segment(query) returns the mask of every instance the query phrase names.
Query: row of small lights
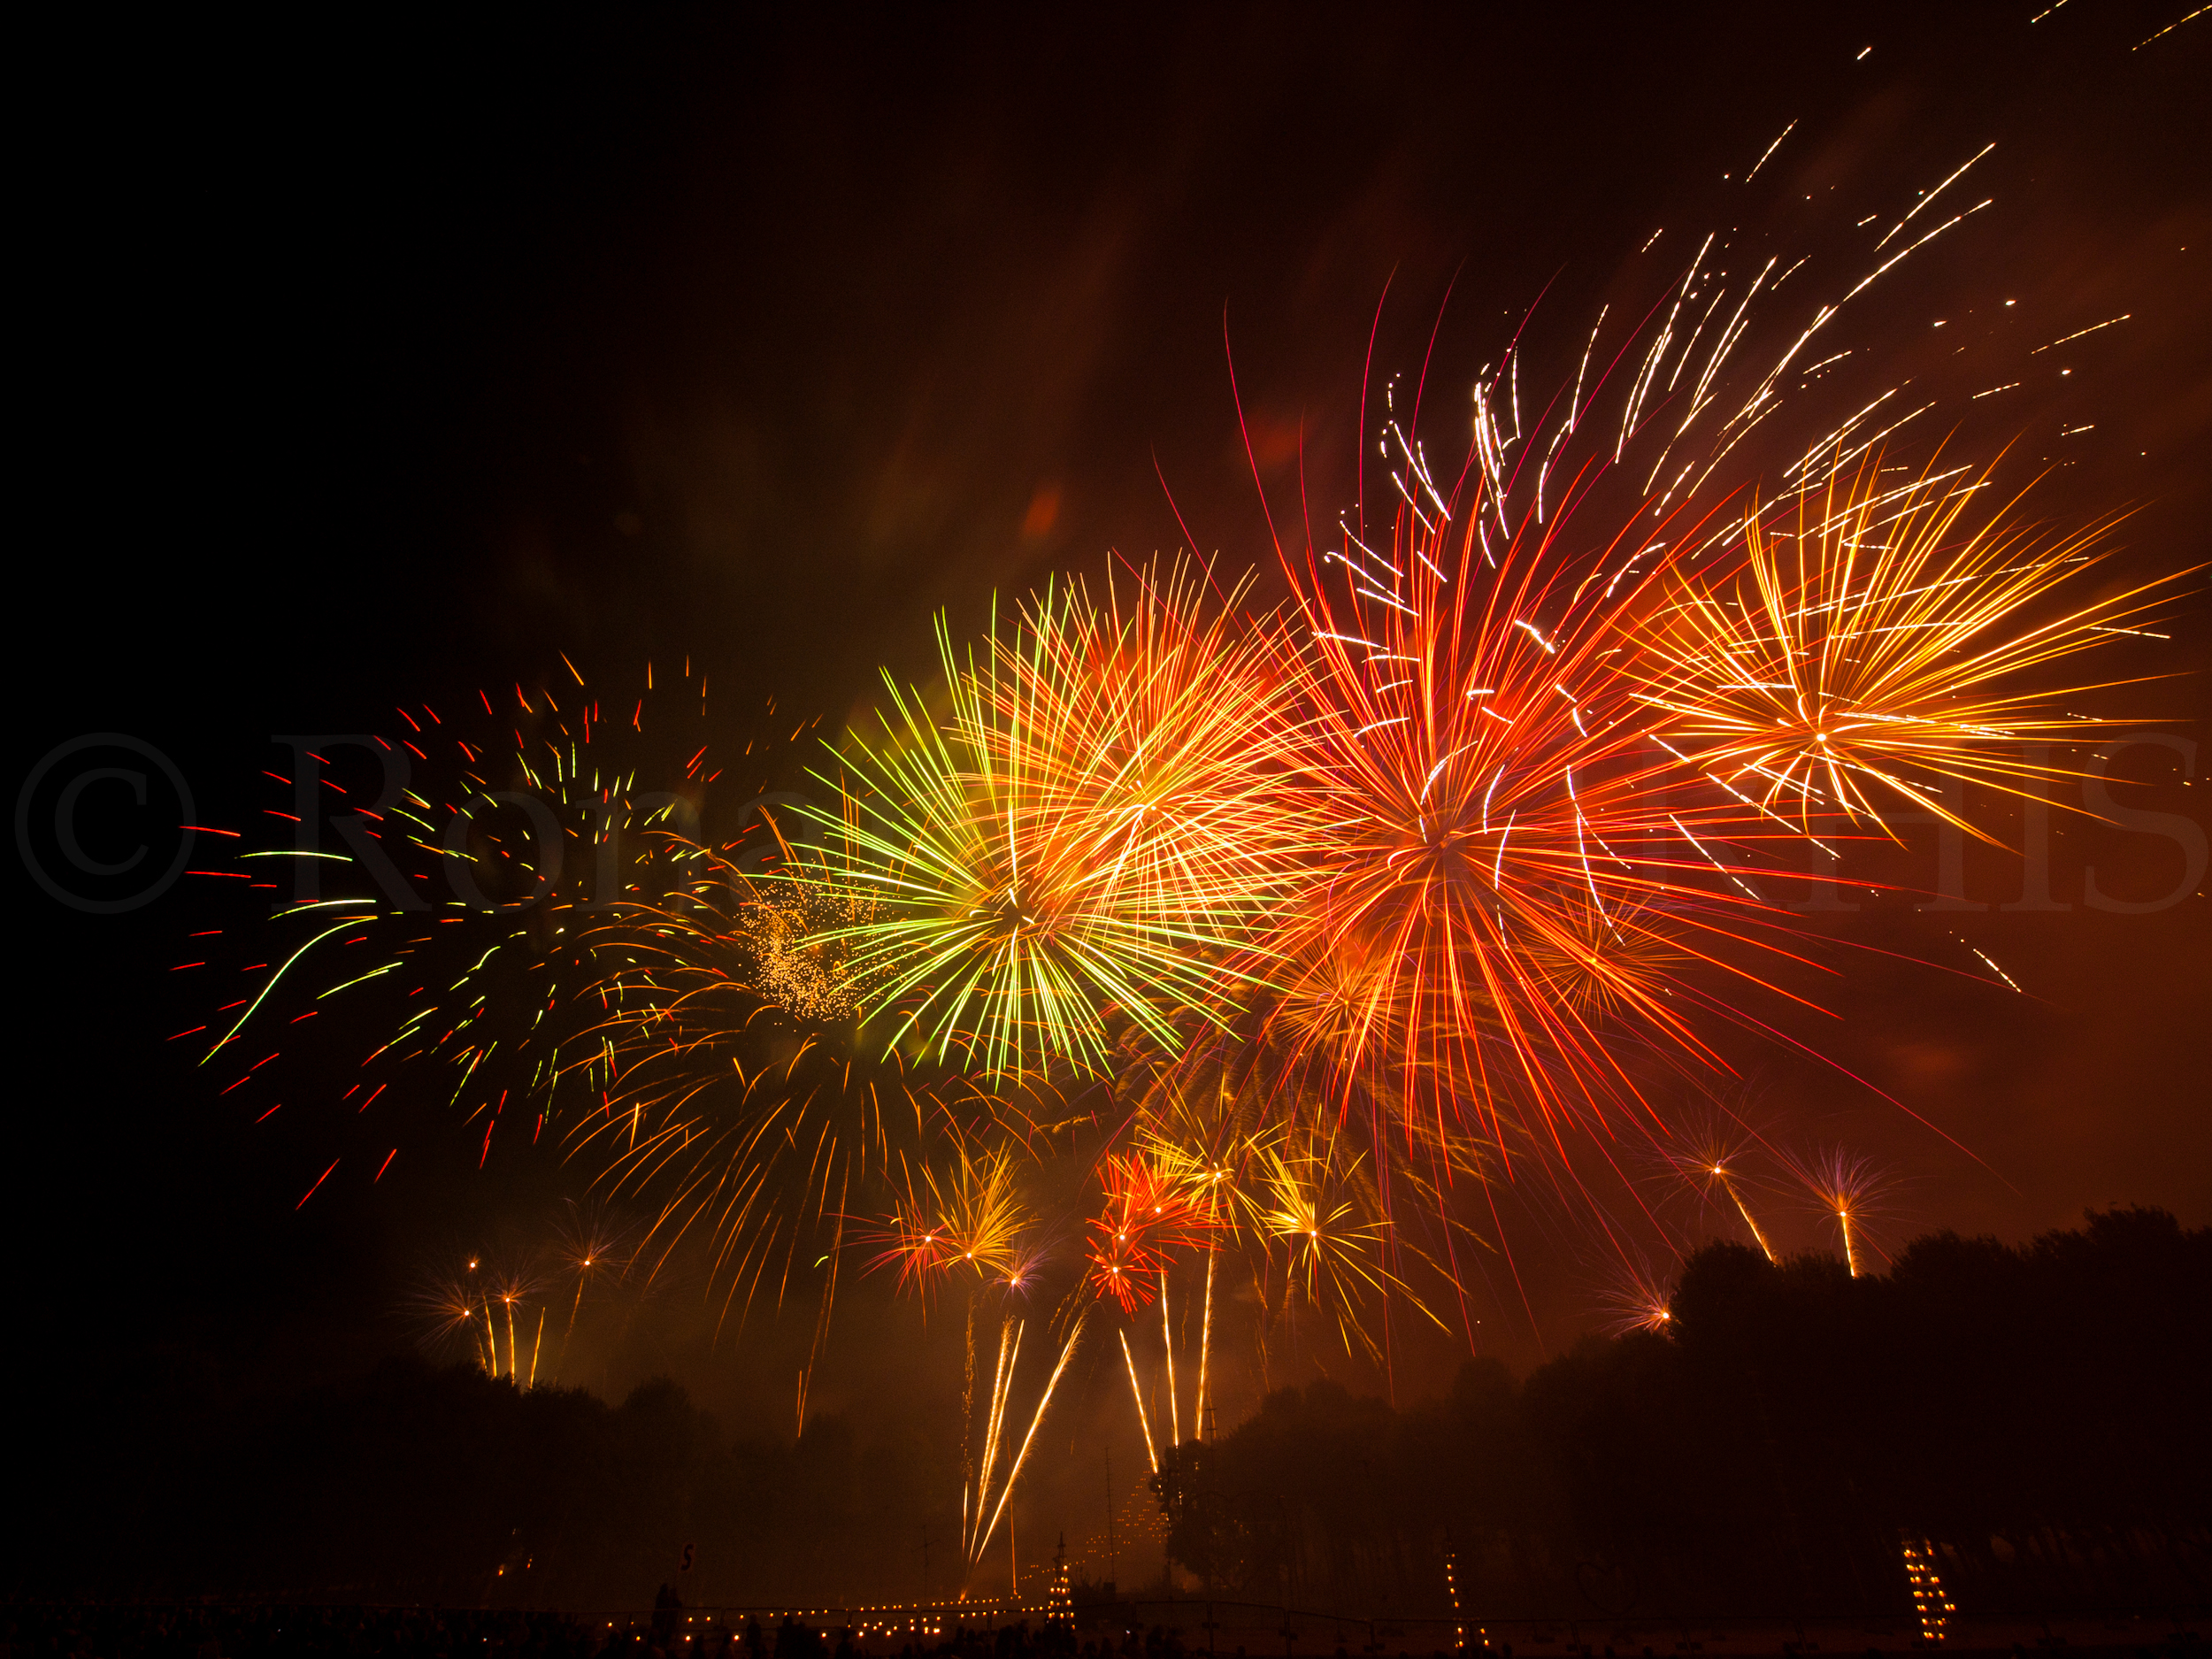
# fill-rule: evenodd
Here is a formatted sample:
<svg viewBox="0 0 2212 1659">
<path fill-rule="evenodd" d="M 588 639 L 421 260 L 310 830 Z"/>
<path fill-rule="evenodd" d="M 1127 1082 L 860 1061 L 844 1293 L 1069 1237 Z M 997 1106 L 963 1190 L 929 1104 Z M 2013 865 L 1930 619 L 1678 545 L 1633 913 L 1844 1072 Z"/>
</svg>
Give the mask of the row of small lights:
<svg viewBox="0 0 2212 1659">
<path fill-rule="evenodd" d="M 1902 1547 L 1903 1558 L 1921 1627 L 1923 1640 L 1932 1643 L 1943 1642 L 1947 1615 L 1956 1611 L 1955 1606 L 1946 1598 L 1940 1579 L 1934 1568 L 1932 1548 L 1924 1553 L 1908 1540 Z"/>
<path fill-rule="evenodd" d="M 848 1626 L 856 1636 L 903 1631 L 929 1635 L 942 1635 L 942 1624 L 925 1624 L 918 1616 L 910 1615 L 902 1624 L 900 1621 L 863 1620 Z M 947 1609 L 983 1612 L 1033 1612 L 1046 1609 L 1023 1605 L 1007 1605 L 995 1600 L 918 1604 L 941 1615 Z M 899 1609 L 916 1604 L 895 1603 L 892 1604 L 871 1604 L 854 1609 L 836 1608 L 770 1610 L 787 1617 L 803 1618 Z M 687 1614 L 686 1623 L 697 1623 L 700 1616 Z M 708 1614 L 706 1623 L 714 1624 L 717 1616 Z M 611 1631 L 616 1626 L 611 1619 L 605 1626 Z M 693 1640 L 688 1632 L 682 1640 Z"/>
</svg>

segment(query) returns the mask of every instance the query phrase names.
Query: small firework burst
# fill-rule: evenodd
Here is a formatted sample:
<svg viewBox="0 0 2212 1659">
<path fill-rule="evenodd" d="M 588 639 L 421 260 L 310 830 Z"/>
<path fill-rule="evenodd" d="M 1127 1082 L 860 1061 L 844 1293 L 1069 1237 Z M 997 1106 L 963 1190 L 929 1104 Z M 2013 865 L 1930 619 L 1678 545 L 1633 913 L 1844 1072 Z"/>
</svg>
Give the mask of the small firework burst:
<svg viewBox="0 0 2212 1659">
<path fill-rule="evenodd" d="M 895 1266 L 901 1288 L 923 1288 L 953 1272 L 967 1270 L 981 1280 L 1013 1289 L 1034 1279 L 1040 1256 L 1035 1245 L 1025 1240 L 1033 1221 L 1017 1190 L 1018 1164 L 1010 1149 L 1001 1148 L 956 1157 L 944 1176 L 927 1164 L 919 1166 L 920 1179 L 875 1239 L 884 1246 L 870 1267 Z"/>
<path fill-rule="evenodd" d="M 1151 1303 L 1159 1278 L 1179 1253 L 1202 1246 L 1217 1225 L 1206 1199 L 1194 1197 L 1188 1188 L 1140 1155 L 1108 1155 L 1102 1170 L 1102 1200 L 1099 1212 L 1089 1221 L 1086 1246 L 1089 1285 L 1096 1296 L 1113 1298 L 1126 1313 Z"/>
<path fill-rule="evenodd" d="M 1672 1289 L 1664 1278 L 1644 1263 L 1623 1261 L 1616 1265 L 1603 1297 L 1610 1327 L 1617 1335 L 1639 1331 L 1656 1334 L 1667 1334 L 1672 1330 Z"/>
<path fill-rule="evenodd" d="M 1794 1170 L 1810 1194 L 1821 1214 L 1836 1226 L 1850 1275 L 1857 1279 L 1869 1270 L 1871 1244 L 1867 1233 L 1870 1223 L 1878 1217 L 1892 1184 L 1870 1158 L 1837 1148 L 1823 1151 Z"/>
</svg>

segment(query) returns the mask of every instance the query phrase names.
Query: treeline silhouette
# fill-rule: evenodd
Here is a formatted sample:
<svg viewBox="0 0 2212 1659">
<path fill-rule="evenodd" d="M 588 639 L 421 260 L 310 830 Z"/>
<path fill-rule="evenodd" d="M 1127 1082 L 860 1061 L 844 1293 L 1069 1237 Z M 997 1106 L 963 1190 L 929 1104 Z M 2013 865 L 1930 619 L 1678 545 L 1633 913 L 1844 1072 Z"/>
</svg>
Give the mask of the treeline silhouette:
<svg viewBox="0 0 2212 1659">
<path fill-rule="evenodd" d="M 1471 1618 L 1899 1613 L 1907 1599 L 1900 1546 L 1924 1540 L 1962 1611 L 2201 1609 L 2212 1573 L 2212 1230 L 2185 1231 L 2163 1212 L 2125 1209 L 2016 1248 L 1944 1234 L 1913 1243 L 1885 1274 L 1853 1279 L 1840 1263 L 1711 1246 L 1686 1263 L 1665 1333 L 1593 1339 L 1517 1382 L 1494 1360 L 1468 1363 L 1446 1397 L 1400 1409 L 1325 1383 L 1281 1392 L 1218 1441 L 1175 1448 L 1161 1483 L 1174 1556 L 1226 1596 L 1368 1615 L 1448 1616 L 1447 1558 Z M 819 1417 L 800 1440 L 725 1432 L 672 1382 L 649 1383 L 616 1406 L 579 1390 L 534 1389 L 407 1357 L 304 1390 L 234 1399 L 158 1371 L 121 1379 L 88 1367 L 83 1387 L 131 1385 L 63 1424 L 53 1408 L 18 1408 L 4 1576 L 18 1594 L 83 1598 L 211 1596 L 471 1607 L 642 1608 L 666 1581 L 691 1605 L 828 1606 L 912 1596 L 920 1586 L 919 1520 L 944 1513 L 956 1449 L 923 1432 Z"/>
<path fill-rule="evenodd" d="M 2185 1231 L 2164 1211 L 2125 1208 L 2016 1248 L 1946 1233 L 1915 1241 L 1883 1275 L 1852 1279 L 1841 1261 L 1811 1255 L 1775 1265 L 1751 1248 L 1713 1244 L 1686 1263 L 1663 1331 L 1590 1340 L 1517 1383 L 1494 1360 L 1468 1363 L 1447 1399 L 1398 1410 L 1325 1382 L 1271 1394 L 1255 1417 L 1212 1444 L 1179 1447 L 1155 1485 L 1171 1517 L 1170 1553 L 1222 1591 L 1347 1609 L 1440 1609 L 1448 1553 L 1463 1606 L 1475 1617 L 1873 1614 L 1910 1610 L 1901 1547 L 1929 1541 L 1949 1598 L 1969 1611 L 2200 1610 L 2212 1581 L 2212 1230 Z"/>
<path fill-rule="evenodd" d="M 672 1380 L 647 1382 L 616 1407 L 580 1389 L 519 1388 L 468 1364 L 440 1368 L 411 1355 L 272 1402 L 138 1400 L 138 1419 L 108 1424 L 104 1439 L 66 1447 L 43 1476 L 24 1485 L 5 1571 L 19 1594 L 81 1597 L 252 1596 L 296 1601 L 480 1607 L 641 1608 L 668 1582 L 692 1605 L 826 1603 L 889 1586 L 910 1595 L 916 1586 L 915 1517 L 942 1500 L 929 1449 L 890 1439 L 864 1444 L 843 1418 L 818 1417 L 799 1440 L 728 1435 Z"/>
</svg>

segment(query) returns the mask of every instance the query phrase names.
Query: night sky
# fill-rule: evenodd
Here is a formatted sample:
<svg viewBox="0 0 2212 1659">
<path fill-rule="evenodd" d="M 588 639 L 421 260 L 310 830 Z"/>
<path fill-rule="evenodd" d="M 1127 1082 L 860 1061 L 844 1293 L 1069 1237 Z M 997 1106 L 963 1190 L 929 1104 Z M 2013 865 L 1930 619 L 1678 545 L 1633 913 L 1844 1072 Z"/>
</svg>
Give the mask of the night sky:
<svg viewBox="0 0 2212 1659">
<path fill-rule="evenodd" d="M 481 685 L 563 683 L 562 654 L 608 686 L 687 657 L 734 736 L 818 717 L 832 733 L 873 703 L 880 664 L 911 680 L 933 671 L 932 611 L 972 633 L 996 595 L 1188 544 L 1280 593 L 1231 387 L 1232 361 L 1264 487 L 1286 491 L 1302 426 L 1314 495 L 1344 504 L 1371 322 L 1378 374 L 1431 368 L 1433 407 L 1454 412 L 1530 306 L 1566 365 L 1647 240 L 1744 227 L 1811 249 L 1905 204 L 1992 141 L 1970 200 L 1994 204 L 1854 313 L 1845 342 L 1881 355 L 1890 381 L 1977 374 L 1956 356 L 2129 319 L 2032 361 L 2043 378 L 1974 408 L 1954 442 L 2043 480 L 2031 510 L 2057 527 L 2128 508 L 2116 580 L 2212 558 L 2212 18 L 2152 41 L 2185 4 L 2015 5 L 1704 9 L 1204 10 L 1116 17 L 789 9 L 496 24 L 364 14 L 258 30 L 219 20 L 90 27 L 19 61 L 43 103 L 19 156 L 14 778 L 81 733 L 131 733 L 175 762 L 203 825 L 251 825 L 287 763 L 271 733 L 388 729 L 396 703 L 462 704 Z M 414 1340 L 403 1303 L 426 1260 L 534 1235 L 581 1175 L 526 1150 L 477 1169 L 469 1130 L 422 1111 L 385 1181 L 350 1160 L 302 1208 L 343 1125 L 303 1110 L 262 1126 L 165 1038 L 207 1018 L 180 941 L 241 917 L 191 879 L 125 915 L 65 909 L 14 864 L 17 1353 L 125 1371 L 191 1363 L 255 1384 L 335 1374 Z M 1926 914 L 1894 894 L 1832 926 L 1847 973 L 1806 984 L 1832 1012 L 1774 1016 L 1836 1065 L 1732 1037 L 1730 1101 L 1793 1145 L 1848 1145 L 1894 1174 L 1878 1240 L 1945 1227 L 2018 1239 L 2117 1202 L 2212 1221 L 2208 909 L 2200 890 L 2137 913 L 2085 906 L 2084 870 L 2124 902 L 2177 894 L 2212 753 L 2139 745 L 2114 765 L 2132 830 L 2062 817 L 2049 842 L 2051 910 L 2024 910 L 2018 856 L 1970 849 L 1963 892 L 1986 910 Z M 716 1337 L 703 1272 L 691 1270 L 594 1335 L 586 1382 L 611 1394 L 667 1371 L 729 1422 L 787 1428 L 813 1306 Z M 813 1409 L 927 1411 L 953 1361 L 945 1323 L 874 1283 L 849 1296 Z M 1480 1291 L 1481 1345 L 1524 1369 L 1602 1323 L 1603 1263 L 1571 1217 L 1532 1197 L 1520 1259 L 1536 1314 Z M 2193 583 L 2154 641 L 2131 645 L 2099 707 L 2201 745 L 2211 619 Z M 1119 1379 L 1099 1371 L 1058 1425 L 1064 1455 L 1093 1429 L 1138 1457 Z M 1938 883 L 1933 841 L 1857 868 L 1924 890 Z M 1090 1465 L 1062 1457 L 1023 1501 L 1048 1525 Z M 159 790 L 104 826 L 119 850 L 168 831 Z M 1409 1349 L 1400 1395 L 1437 1388 L 1464 1348 Z M 1785 1243 L 1822 1243 L 1816 1217 L 1782 1208 Z M 1224 1422 L 1250 1406 L 1257 1377 L 1222 1383 Z M 1741 175 L 1795 121 L 1750 196 Z"/>
</svg>

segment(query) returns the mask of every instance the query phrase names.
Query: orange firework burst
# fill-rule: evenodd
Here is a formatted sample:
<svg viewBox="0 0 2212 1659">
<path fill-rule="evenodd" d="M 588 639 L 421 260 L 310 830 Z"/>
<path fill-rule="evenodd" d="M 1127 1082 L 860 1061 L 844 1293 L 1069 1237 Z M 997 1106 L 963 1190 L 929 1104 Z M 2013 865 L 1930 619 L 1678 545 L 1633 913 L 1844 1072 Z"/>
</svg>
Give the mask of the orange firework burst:
<svg viewBox="0 0 2212 1659">
<path fill-rule="evenodd" d="M 1089 1284 L 1098 1297 L 1113 1297 L 1127 1313 L 1151 1303 L 1157 1278 L 1179 1252 L 1201 1246 L 1217 1225 L 1208 1202 L 1194 1199 L 1187 1187 L 1156 1168 L 1142 1155 L 1109 1155 L 1102 1166 L 1103 1197 L 1100 1213 L 1090 1220 L 1086 1247 Z"/>
<path fill-rule="evenodd" d="M 1593 562 L 1559 557 L 1549 528 L 1530 520 L 1495 549 L 1498 512 L 1479 482 L 1464 478 L 1448 497 L 1409 444 L 1399 479 L 1404 495 L 1386 550 L 1371 548 L 1352 530 L 1297 574 L 1313 641 L 1315 716 L 1305 728 L 1299 786 L 1326 845 L 1286 924 L 1278 953 L 1303 969 L 1286 983 L 1286 1008 L 1310 1007 L 1344 1101 L 1362 1085 L 1409 1121 L 1425 1102 L 1431 1115 L 1468 1112 L 1494 1142 L 1522 1128 L 1555 1142 L 1562 1123 L 1598 1111 L 1621 1079 L 1599 1018 L 1620 1013 L 1701 1047 L 1653 972 L 1654 961 L 1678 951 L 1684 910 L 1713 908 L 1648 842 L 1670 826 L 1662 803 L 1674 764 L 1624 721 L 1615 591 L 1654 551 L 1641 534 L 1625 534 Z M 1509 1120 L 1513 1097 L 1533 1108 L 1533 1124 Z M 1651 902 L 1669 898 L 1671 926 L 1663 930 Z"/>
</svg>

